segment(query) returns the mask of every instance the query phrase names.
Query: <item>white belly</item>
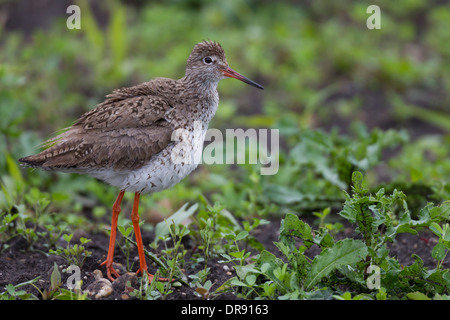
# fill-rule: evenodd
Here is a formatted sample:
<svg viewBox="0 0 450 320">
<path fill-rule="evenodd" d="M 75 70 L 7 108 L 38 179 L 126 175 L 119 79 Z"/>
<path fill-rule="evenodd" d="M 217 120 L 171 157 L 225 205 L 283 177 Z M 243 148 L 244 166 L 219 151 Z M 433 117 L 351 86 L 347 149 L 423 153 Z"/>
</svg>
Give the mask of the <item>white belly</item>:
<svg viewBox="0 0 450 320">
<path fill-rule="evenodd" d="M 201 159 L 201 155 L 206 129 L 201 137 L 196 137 L 192 143 L 187 143 L 182 145 L 178 142 L 171 143 L 162 151 L 152 157 L 148 164 L 136 170 L 123 170 L 117 171 L 110 169 L 92 169 L 85 173 L 93 177 L 100 179 L 113 186 L 115 186 L 127 192 L 151 193 L 161 191 L 172 187 L 183 179 L 196 169 Z"/>
</svg>

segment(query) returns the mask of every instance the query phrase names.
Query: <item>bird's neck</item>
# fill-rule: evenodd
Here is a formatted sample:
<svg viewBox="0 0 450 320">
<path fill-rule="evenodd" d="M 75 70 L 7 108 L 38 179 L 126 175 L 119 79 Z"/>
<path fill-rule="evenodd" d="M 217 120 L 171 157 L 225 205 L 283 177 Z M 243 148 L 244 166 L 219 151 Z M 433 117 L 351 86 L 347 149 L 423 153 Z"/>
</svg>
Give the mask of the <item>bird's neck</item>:
<svg viewBox="0 0 450 320">
<path fill-rule="evenodd" d="M 219 97 L 217 89 L 218 84 L 219 80 L 215 81 L 206 81 L 197 77 L 193 77 L 188 75 L 181 79 L 186 90 L 191 92 L 190 96 L 194 101 L 189 105 L 193 108 L 196 108 L 199 113 L 200 113 L 202 121 L 206 126 L 215 114 L 217 110 L 219 101 Z"/>
<path fill-rule="evenodd" d="M 217 92 L 217 88 L 219 80 L 205 79 L 196 75 L 187 74 L 186 76 L 180 79 L 183 83 L 185 88 L 189 89 L 193 93 L 199 96 L 206 96 L 215 95 Z"/>
</svg>

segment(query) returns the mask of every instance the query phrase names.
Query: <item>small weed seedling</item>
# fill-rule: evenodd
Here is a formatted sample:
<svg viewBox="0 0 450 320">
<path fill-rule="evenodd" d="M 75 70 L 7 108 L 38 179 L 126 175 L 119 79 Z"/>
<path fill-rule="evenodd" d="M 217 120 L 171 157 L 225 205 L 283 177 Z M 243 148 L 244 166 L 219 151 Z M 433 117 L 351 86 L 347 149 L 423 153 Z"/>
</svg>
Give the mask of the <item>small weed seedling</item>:
<svg viewBox="0 0 450 320">
<path fill-rule="evenodd" d="M 149 284 L 148 274 L 144 272 L 142 276 L 139 288 L 134 290 L 130 292 L 130 296 L 135 297 L 140 300 L 156 300 L 161 298 L 161 290 L 164 290 L 161 287 L 161 282 L 154 280 Z M 155 279 L 160 276 L 159 269 L 155 273 Z"/>
<path fill-rule="evenodd" d="M 192 231 L 191 233 L 198 243 L 197 248 L 203 251 L 203 255 L 205 268 L 207 268 L 208 259 L 213 256 L 215 257 L 220 256 L 226 259 L 218 262 L 231 262 L 234 264 L 243 265 L 252 252 L 247 252 L 248 245 L 260 251 L 264 249 L 261 243 L 250 233 L 259 226 L 269 222 L 263 219 L 254 218 L 252 223 L 244 220 L 241 226 L 225 208 L 224 206 L 217 202 L 212 206 L 204 202 L 206 210 L 201 210 L 197 216 L 197 231 Z"/>
<path fill-rule="evenodd" d="M 319 228 L 324 228 L 328 230 L 332 235 L 334 235 L 343 229 L 343 227 L 342 223 L 338 222 L 332 223 L 326 222 L 327 219 L 326 219 L 329 215 L 331 211 L 331 207 L 327 207 L 329 208 L 325 208 L 322 212 L 313 212 L 313 215 L 319 218 Z"/>
<path fill-rule="evenodd" d="M 31 285 L 35 282 L 39 280 L 39 277 L 37 277 L 33 279 L 16 285 L 10 284 L 6 285 L 5 287 L 6 291 L 0 293 L 0 300 L 14 300 L 18 299 L 25 300 L 38 300 L 38 298 L 34 294 L 28 293 L 26 291 L 19 289 L 22 287 L 27 285 Z"/>
<path fill-rule="evenodd" d="M 62 288 L 61 274 L 56 263 L 55 262 L 50 277 L 50 288 L 42 290 L 37 287 L 34 283 L 29 283 L 40 293 L 43 300 L 83 300 L 87 299 L 87 293 L 82 293 L 80 289 L 75 289 L 75 292 Z"/>
<path fill-rule="evenodd" d="M 129 241 L 126 241 L 127 238 L 132 238 L 134 231 L 131 221 L 127 221 L 127 223 L 123 225 L 119 225 L 118 228 L 119 232 L 125 240 L 123 245 L 118 244 L 121 251 L 122 251 L 126 258 L 126 268 L 128 271 L 132 270 L 133 264 L 130 260 L 131 249 L 131 245 Z"/>
<path fill-rule="evenodd" d="M 195 294 L 201 297 L 205 300 L 209 300 L 214 298 L 216 294 L 214 293 L 216 292 L 211 292 L 211 287 L 216 283 L 212 283 L 211 280 L 207 280 L 203 285 L 200 285 L 200 283 L 197 283 L 197 287 L 195 290 Z"/>
<path fill-rule="evenodd" d="M 80 245 L 77 244 L 73 245 L 70 244 L 71 240 L 72 240 L 73 234 L 64 234 L 63 237 L 67 244 L 67 248 L 62 248 L 60 247 L 55 250 L 51 249 L 50 248 L 49 253 L 52 254 L 57 255 L 61 257 L 70 265 L 75 265 L 82 268 L 87 257 L 91 256 L 91 252 L 85 249 L 84 245 L 92 240 L 81 237 L 80 240 Z"/>
<path fill-rule="evenodd" d="M 437 260 L 437 269 L 441 269 L 444 260 L 447 254 L 450 249 L 450 227 L 448 223 L 444 224 L 442 227 L 434 221 L 430 226 L 430 230 L 434 232 L 439 238 L 438 243 L 434 247 L 432 251 L 432 257 Z"/>
<path fill-rule="evenodd" d="M 182 244 L 182 239 L 190 233 L 186 226 L 182 225 L 178 225 L 173 222 L 168 226 L 169 232 L 173 243 L 173 247 L 169 248 L 167 247 L 160 252 L 163 254 L 163 259 L 166 263 L 168 267 L 164 272 L 164 277 L 167 277 L 168 281 L 163 283 L 158 281 L 157 288 L 161 295 L 161 299 L 165 299 L 173 290 L 171 290 L 172 286 L 179 286 L 181 282 L 172 282 L 172 279 L 177 278 L 177 279 L 186 278 L 181 270 L 184 266 L 185 261 L 184 258 L 187 252 Z M 182 283 L 186 284 L 183 279 Z"/>
</svg>

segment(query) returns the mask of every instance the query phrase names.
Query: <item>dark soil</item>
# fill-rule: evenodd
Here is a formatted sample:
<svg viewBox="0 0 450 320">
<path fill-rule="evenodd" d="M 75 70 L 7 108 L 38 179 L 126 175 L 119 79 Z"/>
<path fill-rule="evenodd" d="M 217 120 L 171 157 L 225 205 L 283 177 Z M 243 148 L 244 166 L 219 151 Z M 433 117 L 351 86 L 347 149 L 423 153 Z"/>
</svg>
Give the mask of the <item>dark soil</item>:
<svg viewBox="0 0 450 320">
<path fill-rule="evenodd" d="M 53 270 L 55 261 L 58 265 L 64 285 L 71 274 L 63 272 L 68 266 L 67 262 L 59 256 L 47 254 L 48 250 L 43 243 L 35 243 L 32 250 L 26 251 L 26 241 L 22 238 L 18 238 L 9 243 L 9 247 L 0 254 L 0 292 L 4 291 L 4 287 L 9 284 L 15 285 L 39 277 L 39 279 L 35 284 L 42 291 L 50 287 L 50 276 Z M 99 266 L 105 259 L 108 251 L 109 239 L 108 234 L 82 234 L 91 241 L 83 246 L 93 254 L 87 258 L 81 270 L 82 291 L 95 281 L 93 270 L 99 269 L 106 278 L 105 267 Z M 233 271 L 232 266 L 216 262 L 221 259 L 212 259 L 207 263 L 210 270 L 208 278 L 214 283 L 212 291 L 234 275 L 229 271 Z M 167 300 L 202 299 L 194 293 L 194 289 L 185 286 L 181 286 L 168 296 Z M 188 249 L 188 253 L 185 257 L 186 261 L 184 272 L 186 276 L 196 273 L 204 268 L 204 264 L 194 265 L 190 258 L 196 249 L 187 242 L 184 246 Z M 120 267 L 116 267 L 120 274 L 125 273 L 126 257 L 116 245 L 114 260 Z M 129 296 L 124 296 L 124 291 L 115 289 L 111 295 L 100 300 L 115 300 L 134 299 Z M 140 265 L 137 250 L 133 247 L 129 258 L 133 266 L 132 270 L 136 271 Z M 42 298 L 38 290 L 30 285 L 20 287 L 27 292 L 32 293 L 39 298 Z M 152 235 L 143 233 L 144 247 L 148 248 L 148 244 L 153 240 Z M 238 299 L 234 294 L 225 293 L 216 298 L 229 300 Z M 147 259 L 150 273 L 154 274 L 157 266 Z M 139 288 L 139 283 L 133 283 L 134 288 Z"/>
<path fill-rule="evenodd" d="M 40 243 L 36 243 L 32 250 L 26 251 L 26 241 L 22 238 L 17 238 L 9 243 L 10 247 L 0 253 L 0 288 L 4 288 L 8 284 L 18 284 L 39 277 L 39 280 L 34 284 L 42 290 L 50 288 L 50 275 L 55 262 L 62 270 L 67 267 L 67 263 L 59 256 L 45 254 L 49 251 Z M 423 230 L 419 236 L 404 234 L 399 235 L 394 243 L 389 245 L 391 256 L 396 256 L 400 263 L 406 266 L 413 263 L 412 254 L 416 254 L 422 258 L 425 266 L 431 269 L 436 266 L 436 262 L 431 256 L 431 250 L 437 242 L 437 237 L 428 230 Z M 93 241 L 85 245 L 87 250 L 91 251 L 92 255 L 86 261 L 81 270 L 81 277 L 83 281 L 82 289 L 85 290 L 94 280 L 93 271 L 99 269 L 105 274 L 104 267 L 100 267 L 100 263 L 105 259 L 108 248 L 109 238 L 107 234 L 82 234 Z M 269 224 L 263 225 L 256 229 L 254 235 L 264 246 L 267 250 L 277 255 L 279 252 L 273 242 L 278 240 L 280 219 L 272 219 Z M 214 284 L 210 291 L 213 292 L 227 280 L 235 275 L 233 266 L 218 262 L 221 258 L 211 258 L 208 264 L 210 271 L 208 277 Z M 195 266 L 190 258 L 196 249 L 192 242 L 188 240 L 183 244 L 188 251 L 185 260 L 184 272 L 186 276 L 197 273 L 203 268 L 203 264 Z M 201 299 L 192 288 L 181 286 L 168 295 L 167 299 L 180 300 L 188 300 Z M 135 299 L 126 295 L 120 290 L 114 290 L 113 294 L 101 300 L 112 300 Z M 343 231 L 335 236 L 336 239 L 355 236 L 353 227 L 347 224 Z M 123 253 L 116 246 L 115 261 L 126 266 L 126 259 Z M 221 300 L 232 300 L 238 299 L 233 293 L 224 293 L 214 298 Z M 134 262 L 133 271 L 137 270 L 139 264 L 136 249 L 130 256 Z M 39 291 L 31 286 L 26 286 L 21 288 L 41 298 Z M 143 236 L 144 246 L 152 241 L 152 234 L 144 232 Z M 312 247 L 309 251 L 311 257 L 319 253 L 319 249 Z M 62 283 L 66 283 L 69 274 L 61 271 Z M 315 221 L 307 216 L 306 221 L 313 226 Z M 450 257 L 447 257 L 444 267 L 450 267 Z M 155 265 L 149 264 L 150 272 L 155 273 Z M 138 289 L 139 284 L 133 286 Z"/>
</svg>

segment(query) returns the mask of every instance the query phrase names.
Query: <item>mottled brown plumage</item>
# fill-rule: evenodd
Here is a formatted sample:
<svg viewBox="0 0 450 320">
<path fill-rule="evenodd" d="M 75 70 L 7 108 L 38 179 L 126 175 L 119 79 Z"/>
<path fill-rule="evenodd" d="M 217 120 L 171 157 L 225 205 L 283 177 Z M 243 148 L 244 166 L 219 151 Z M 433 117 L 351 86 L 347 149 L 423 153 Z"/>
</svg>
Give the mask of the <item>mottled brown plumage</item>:
<svg viewBox="0 0 450 320">
<path fill-rule="evenodd" d="M 224 51 L 218 42 L 205 41 L 195 45 L 187 61 L 185 77 L 176 80 L 165 78 L 158 78 L 132 87 L 119 89 L 106 96 L 106 100 L 82 116 L 71 126 L 62 133 L 43 144 L 47 148 L 40 153 L 19 159 L 27 166 L 59 171 L 82 173 L 95 177 L 121 189 L 120 193 L 113 207 L 113 217 L 109 252 L 105 262 L 108 276 L 112 280 L 112 275 L 119 276 L 112 266 L 117 220 L 124 191 L 136 192 L 132 215 L 140 260 L 140 267 L 138 272 L 147 270 L 140 234 L 137 211 L 140 193 L 152 193 L 172 187 L 196 168 L 199 163 L 193 160 L 201 150 L 208 125 L 217 110 L 219 99 L 217 87 L 219 81 L 228 77 L 233 77 L 261 89 L 260 85 L 246 78 L 229 68 Z M 176 135 L 180 129 L 185 131 L 186 135 Z M 179 148 L 181 143 L 188 146 L 187 150 Z M 175 156 L 181 156 L 182 161 L 175 161 Z"/>
<path fill-rule="evenodd" d="M 168 101 L 162 97 L 147 95 L 131 95 L 136 87 L 116 91 L 94 109 L 86 113 L 62 134 L 46 142 L 50 147 L 40 153 L 19 160 L 33 166 L 37 166 L 45 169 L 73 171 L 75 172 L 90 168 L 135 169 L 142 167 L 154 155 L 166 147 L 170 140 L 173 127 L 165 118 L 165 114 L 172 108 Z M 119 99 L 114 93 L 124 94 L 126 92 L 131 96 Z"/>
</svg>

